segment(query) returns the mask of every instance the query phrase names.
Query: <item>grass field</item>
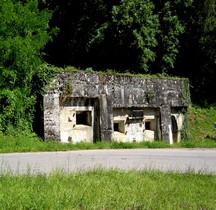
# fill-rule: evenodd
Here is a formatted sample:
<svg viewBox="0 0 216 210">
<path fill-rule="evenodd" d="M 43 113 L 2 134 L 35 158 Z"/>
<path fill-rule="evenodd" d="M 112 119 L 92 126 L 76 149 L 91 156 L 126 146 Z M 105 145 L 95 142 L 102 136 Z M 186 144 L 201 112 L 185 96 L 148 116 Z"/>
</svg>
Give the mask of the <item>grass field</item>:
<svg viewBox="0 0 216 210">
<path fill-rule="evenodd" d="M 185 174 L 170 173 L 164 173 L 156 171 L 129 171 L 111 170 L 107 171 L 100 169 L 87 172 L 79 172 L 71 174 L 65 174 L 61 171 L 46 175 L 41 174 L 33 176 L 28 174 L 15 176 L 8 174 L 2 174 L 0 178 L 0 210 L 17 209 L 48 209 L 52 210 L 57 209 L 81 209 L 120 210 L 124 209 L 131 210 L 145 209 L 152 210 L 169 210 L 180 209 L 184 210 L 188 209 L 197 210 L 216 210 L 216 196 L 215 192 L 216 186 L 216 175 L 196 174 L 189 172 Z"/>
</svg>

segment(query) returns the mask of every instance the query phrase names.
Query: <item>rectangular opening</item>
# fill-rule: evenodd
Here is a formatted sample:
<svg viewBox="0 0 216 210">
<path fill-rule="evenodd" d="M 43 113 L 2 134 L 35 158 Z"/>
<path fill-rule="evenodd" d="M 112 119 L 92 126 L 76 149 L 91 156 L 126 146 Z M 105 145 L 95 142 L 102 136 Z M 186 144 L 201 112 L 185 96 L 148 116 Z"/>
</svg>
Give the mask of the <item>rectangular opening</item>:
<svg viewBox="0 0 216 210">
<path fill-rule="evenodd" d="M 144 114 L 143 110 L 132 110 L 130 114 L 129 115 L 129 119 L 142 119 Z"/>
<path fill-rule="evenodd" d="M 124 121 L 114 121 L 114 131 L 120 132 L 123 133 L 125 132 L 125 126 Z"/>
<path fill-rule="evenodd" d="M 142 118 L 144 113 L 143 110 L 132 110 L 132 117 L 141 118 Z"/>
<path fill-rule="evenodd" d="M 85 125 L 92 126 L 92 120 L 91 111 L 77 111 L 76 114 L 76 124 L 79 125 Z"/>
<path fill-rule="evenodd" d="M 150 122 L 148 121 L 149 122 L 145 122 L 145 129 L 147 130 L 151 130 L 150 127 Z"/>
<path fill-rule="evenodd" d="M 119 131 L 119 123 L 114 123 L 114 131 Z"/>
<path fill-rule="evenodd" d="M 155 121 L 154 119 L 150 120 L 145 121 L 145 128 L 146 130 L 150 130 L 155 131 L 156 128 Z"/>
</svg>

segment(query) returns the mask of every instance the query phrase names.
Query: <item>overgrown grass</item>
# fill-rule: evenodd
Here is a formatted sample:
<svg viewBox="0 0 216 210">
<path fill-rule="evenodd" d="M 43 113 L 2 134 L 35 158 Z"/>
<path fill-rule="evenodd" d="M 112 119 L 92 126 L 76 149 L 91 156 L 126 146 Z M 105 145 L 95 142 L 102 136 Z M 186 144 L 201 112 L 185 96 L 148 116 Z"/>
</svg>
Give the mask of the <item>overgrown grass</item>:
<svg viewBox="0 0 216 210">
<path fill-rule="evenodd" d="M 205 108 L 197 107 L 193 106 L 188 109 L 188 131 L 187 129 L 188 136 L 188 140 L 185 140 L 179 143 L 180 147 L 197 148 L 216 148 L 216 129 L 214 128 L 214 124 L 216 121 L 216 105 L 212 106 L 210 106 Z"/>
<path fill-rule="evenodd" d="M 216 197 L 215 193 L 216 185 L 216 176 L 208 174 L 197 174 L 190 172 L 183 174 L 179 174 L 171 172 L 164 173 L 157 171 L 130 171 L 94 169 L 94 170 L 86 172 L 67 173 L 59 172 L 54 172 L 50 175 L 40 174 L 32 176 L 27 174 L 21 175 L 2 174 L 0 177 L 0 184 L 1 188 L 0 195 L 0 210 L 17 209 L 59 209 L 63 210 L 70 209 L 108 209 L 113 209 L 117 210 L 128 209 L 136 209 L 167 210 L 180 209 L 184 210 L 189 209 L 201 209 L 216 210 Z"/>
<path fill-rule="evenodd" d="M 62 151 L 84 149 L 119 149 L 123 148 L 127 149 L 138 148 L 180 148 L 184 147 L 189 148 L 216 148 L 216 130 L 214 127 L 214 123 L 216 120 L 216 106 L 214 107 L 204 108 L 190 107 L 188 114 L 188 140 L 184 140 L 178 143 L 171 145 L 167 142 L 159 141 L 150 142 L 132 143 L 103 142 L 97 141 L 99 142 L 93 144 L 91 143 L 65 144 L 57 142 L 49 141 L 44 141 L 35 135 L 24 131 L 22 132 L 13 132 L 13 135 L 0 133 L 0 153 L 17 152 L 21 152 L 52 151 Z"/>
<path fill-rule="evenodd" d="M 43 141 L 39 138 L 35 136 L 22 135 L 18 135 L 15 137 L 13 136 L 0 134 L 0 153 L 19 152 L 26 152 L 47 151 L 66 151 L 70 150 L 103 149 L 123 149 L 144 148 L 166 148 L 171 146 L 166 142 L 158 141 L 150 143 L 151 142 L 131 143 L 106 142 L 88 143 L 82 142 L 75 144 L 68 143 L 64 143 L 49 141 Z"/>
<path fill-rule="evenodd" d="M 193 106 L 188 109 L 188 139 L 192 141 L 209 140 L 215 141 L 216 143 L 216 129 L 214 128 L 214 124 L 216 121 L 216 105 L 205 108 L 202 108 Z"/>
</svg>

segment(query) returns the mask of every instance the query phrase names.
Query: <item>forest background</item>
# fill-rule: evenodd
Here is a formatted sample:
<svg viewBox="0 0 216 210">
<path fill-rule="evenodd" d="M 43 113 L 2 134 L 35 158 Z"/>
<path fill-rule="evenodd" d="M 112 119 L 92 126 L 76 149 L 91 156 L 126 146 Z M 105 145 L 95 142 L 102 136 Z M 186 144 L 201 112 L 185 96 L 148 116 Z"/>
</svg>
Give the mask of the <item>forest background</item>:
<svg viewBox="0 0 216 210">
<path fill-rule="evenodd" d="M 42 97 L 45 86 L 56 71 L 56 67 L 63 68 L 70 66 L 80 69 L 92 69 L 96 71 L 106 71 L 111 69 L 122 73 L 161 74 L 166 76 L 189 77 L 192 104 L 203 106 L 211 106 L 216 103 L 215 85 L 216 49 L 216 0 L 210 0 L 116 0 L 64 0 L 60 1 L 54 0 L 0 0 L 0 132 L 6 133 L 19 130 L 42 131 L 42 127 L 38 126 L 37 120 L 42 116 Z"/>
</svg>

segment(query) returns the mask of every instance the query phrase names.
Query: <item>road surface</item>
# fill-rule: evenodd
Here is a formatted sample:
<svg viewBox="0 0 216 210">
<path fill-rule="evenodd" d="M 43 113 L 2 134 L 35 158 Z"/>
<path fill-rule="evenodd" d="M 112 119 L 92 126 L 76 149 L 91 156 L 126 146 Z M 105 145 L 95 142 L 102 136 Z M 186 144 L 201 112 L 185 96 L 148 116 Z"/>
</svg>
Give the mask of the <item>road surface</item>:
<svg viewBox="0 0 216 210">
<path fill-rule="evenodd" d="M 13 173 L 46 173 L 48 174 L 60 170 L 66 172 L 84 171 L 99 168 L 110 169 L 116 169 L 129 170 L 133 169 L 138 170 L 150 170 L 154 169 L 164 171 L 172 171 L 184 173 L 185 172 L 192 171 L 198 173 L 210 173 L 216 174 L 216 149 L 114 149 L 112 150 L 84 150 L 61 152 L 45 152 L 23 153 L 16 153 L 0 154 L 0 173 L 4 173 L 8 172 Z"/>
</svg>

